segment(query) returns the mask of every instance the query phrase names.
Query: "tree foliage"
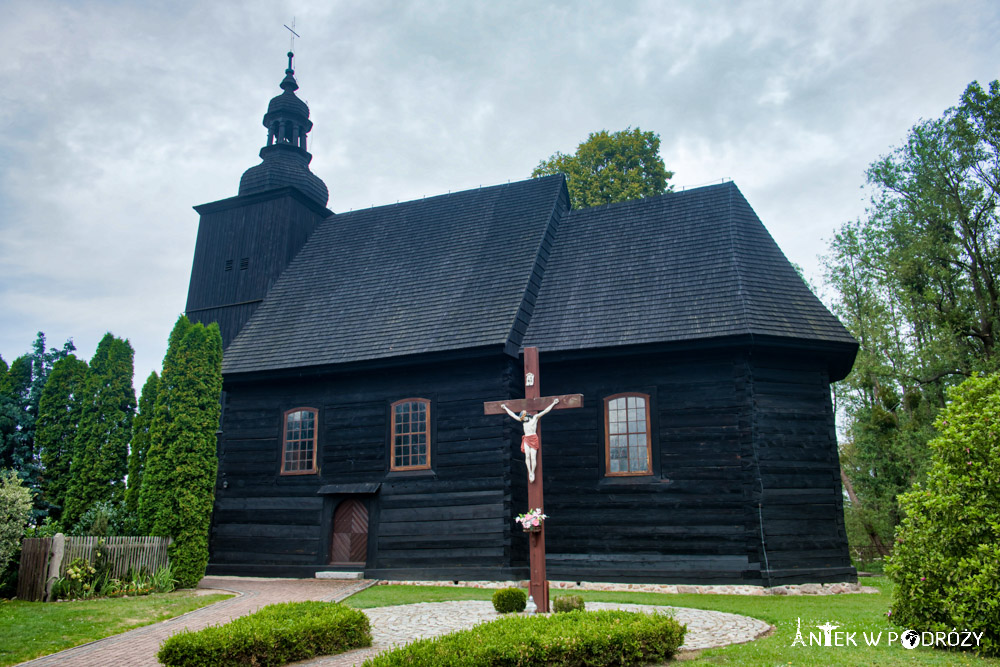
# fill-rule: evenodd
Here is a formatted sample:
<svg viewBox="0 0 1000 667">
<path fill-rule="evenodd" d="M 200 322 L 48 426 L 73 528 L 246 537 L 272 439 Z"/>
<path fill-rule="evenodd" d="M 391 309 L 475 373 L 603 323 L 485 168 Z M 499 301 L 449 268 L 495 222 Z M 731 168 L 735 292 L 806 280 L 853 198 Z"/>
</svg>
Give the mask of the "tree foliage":
<svg viewBox="0 0 1000 667">
<path fill-rule="evenodd" d="M 139 411 L 133 422 L 133 432 L 128 463 L 128 483 L 125 496 L 125 507 L 132 514 L 137 516 L 139 509 L 139 501 L 146 456 L 150 442 L 150 429 L 155 409 L 159 380 L 158 374 L 154 370 L 147 379 L 141 390 L 138 407 Z"/>
<path fill-rule="evenodd" d="M 36 433 L 36 443 L 42 466 L 41 487 L 44 500 L 49 507 L 49 515 L 56 519 L 60 519 L 66 500 L 66 495 L 70 477 L 70 465 L 77 455 L 75 444 L 77 432 L 84 406 L 87 401 L 86 390 L 88 364 L 71 354 L 55 363 L 41 394 Z"/>
<path fill-rule="evenodd" d="M 180 586 L 194 586 L 203 575 L 208 561 L 208 538 L 217 471 L 216 436 L 220 415 L 222 344 L 218 325 L 193 324 L 182 315 L 172 331 L 159 383 L 139 504 L 141 519 L 153 535 L 173 536 L 170 555 Z"/>
<path fill-rule="evenodd" d="M 6 378 L 0 381 L 0 466 L 13 468 L 31 491 L 36 503 L 34 513 L 37 520 L 47 513 L 40 487 L 41 464 L 35 442 L 36 427 L 41 393 L 54 364 L 75 350 L 72 341 L 67 341 L 61 349 L 53 348 L 46 349 L 45 334 L 38 332 L 31 352 L 15 359 L 7 371 Z"/>
<path fill-rule="evenodd" d="M 1000 374 L 972 377 L 950 392 L 951 401 L 934 422 L 939 434 L 929 443 L 933 456 L 926 482 L 901 497 L 900 504 L 905 517 L 897 533 L 897 543 L 887 571 L 896 583 L 893 595 L 893 622 L 920 631 L 972 630 L 985 632 L 980 651 L 990 655 L 1000 655 L 1000 604 L 997 593 L 1000 588 L 1000 405 Z"/>
<path fill-rule="evenodd" d="M 32 510 L 32 496 L 30 490 L 21 484 L 21 480 L 14 470 L 0 470 L 0 575 L 4 572 L 9 561 L 18 552 L 26 529 L 30 522 Z"/>
<path fill-rule="evenodd" d="M 128 341 L 108 333 L 102 338 L 90 363 L 85 384 L 85 401 L 74 447 L 75 455 L 72 461 L 63 518 L 64 525 L 71 526 L 97 501 L 119 501 L 124 499 L 124 482 L 127 469 L 127 456 L 136 404 L 133 386 L 133 349 Z"/>
<path fill-rule="evenodd" d="M 947 390 L 977 371 L 989 372 L 999 367 L 996 338 L 1000 324 L 1000 226 L 997 206 L 1000 195 L 1000 85 L 994 81 L 986 91 L 976 83 L 969 84 L 958 105 L 937 119 L 920 122 L 910 130 L 906 142 L 872 164 L 866 174 L 873 193 L 867 218 L 844 225 L 833 239 L 826 262 L 826 279 L 836 292 L 835 312 L 861 344 L 853 373 L 837 387 L 837 399 L 848 415 L 848 444 L 841 453 L 845 475 L 856 492 L 860 511 L 873 542 L 889 540 L 899 517 L 896 495 L 924 476 L 929 460 L 927 442 L 933 434 L 933 419 L 944 404 Z"/>
<path fill-rule="evenodd" d="M 659 154 L 660 140 L 656 133 L 630 127 L 621 131 L 610 133 L 604 130 L 590 134 L 572 156 L 558 152 L 540 162 L 531 175 L 537 177 L 561 173 L 565 174 L 573 208 L 584 208 L 662 194 L 671 189 L 667 183 L 674 173 L 667 170 Z"/>
</svg>

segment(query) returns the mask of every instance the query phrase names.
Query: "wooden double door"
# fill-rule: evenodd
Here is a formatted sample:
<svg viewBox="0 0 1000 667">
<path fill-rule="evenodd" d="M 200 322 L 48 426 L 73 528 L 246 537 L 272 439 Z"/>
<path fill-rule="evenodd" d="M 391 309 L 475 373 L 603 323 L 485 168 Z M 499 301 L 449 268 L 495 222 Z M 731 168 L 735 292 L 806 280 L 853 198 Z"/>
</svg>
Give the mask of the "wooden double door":
<svg viewBox="0 0 1000 667">
<path fill-rule="evenodd" d="M 367 559 L 369 516 L 368 508 L 365 502 L 359 499 L 347 499 L 340 502 L 334 511 L 331 550 L 330 551 L 330 564 L 365 567 Z"/>
</svg>

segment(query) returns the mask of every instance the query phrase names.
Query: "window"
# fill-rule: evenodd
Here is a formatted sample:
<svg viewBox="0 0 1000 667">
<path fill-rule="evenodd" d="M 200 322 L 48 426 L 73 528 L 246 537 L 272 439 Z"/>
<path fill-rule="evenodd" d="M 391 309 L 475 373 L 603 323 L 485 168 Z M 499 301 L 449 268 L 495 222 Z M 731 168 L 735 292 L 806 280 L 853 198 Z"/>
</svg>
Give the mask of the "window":
<svg viewBox="0 0 1000 667">
<path fill-rule="evenodd" d="M 317 410 L 310 408 L 296 408 L 285 413 L 284 424 L 284 433 L 281 474 L 293 475 L 298 474 L 311 474 L 316 473 L 316 442 Z"/>
<path fill-rule="evenodd" d="M 430 401 L 426 399 L 410 398 L 395 402 L 391 407 L 391 470 L 430 469 Z"/>
<path fill-rule="evenodd" d="M 649 408 L 649 396 L 644 394 L 629 393 L 615 395 L 605 398 L 605 453 L 605 475 L 612 476 L 645 475 L 651 474 L 651 434 Z"/>
</svg>

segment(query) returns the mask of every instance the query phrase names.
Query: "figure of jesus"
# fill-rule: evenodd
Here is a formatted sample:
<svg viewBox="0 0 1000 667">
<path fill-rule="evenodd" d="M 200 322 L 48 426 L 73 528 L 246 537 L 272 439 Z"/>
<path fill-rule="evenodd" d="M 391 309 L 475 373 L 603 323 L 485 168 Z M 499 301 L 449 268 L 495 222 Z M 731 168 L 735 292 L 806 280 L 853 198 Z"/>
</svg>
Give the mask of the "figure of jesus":
<svg viewBox="0 0 1000 667">
<path fill-rule="evenodd" d="M 513 413 L 504 403 L 500 406 L 512 418 L 522 423 L 524 434 L 522 438 L 521 451 L 525 453 L 528 472 L 529 482 L 534 482 L 537 462 L 537 455 L 540 445 L 537 429 L 538 420 L 549 412 L 560 402 L 556 397 L 551 404 L 539 413 L 531 415 L 524 409 L 518 414 Z"/>
</svg>

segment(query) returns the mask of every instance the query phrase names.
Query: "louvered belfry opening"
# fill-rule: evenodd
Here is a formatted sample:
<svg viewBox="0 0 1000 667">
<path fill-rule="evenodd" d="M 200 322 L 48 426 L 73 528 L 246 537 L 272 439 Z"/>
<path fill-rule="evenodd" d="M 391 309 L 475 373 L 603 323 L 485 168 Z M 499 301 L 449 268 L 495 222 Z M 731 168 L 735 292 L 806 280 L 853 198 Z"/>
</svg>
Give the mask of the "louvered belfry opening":
<svg viewBox="0 0 1000 667">
<path fill-rule="evenodd" d="M 331 553 L 331 564 L 358 566 L 364 567 L 367 559 L 367 545 L 369 517 L 367 508 L 361 500 L 349 499 L 341 502 L 337 507 L 334 514 Z"/>
</svg>

